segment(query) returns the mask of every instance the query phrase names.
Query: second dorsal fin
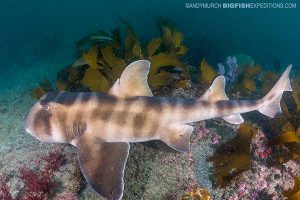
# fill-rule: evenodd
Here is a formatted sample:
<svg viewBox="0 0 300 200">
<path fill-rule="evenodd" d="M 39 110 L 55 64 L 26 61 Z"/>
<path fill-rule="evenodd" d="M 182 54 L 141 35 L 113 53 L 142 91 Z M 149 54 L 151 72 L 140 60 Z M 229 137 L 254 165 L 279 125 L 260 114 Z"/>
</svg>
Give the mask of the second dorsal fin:
<svg viewBox="0 0 300 200">
<path fill-rule="evenodd" d="M 111 88 L 108 93 L 112 95 L 116 96 L 120 98 L 123 98 L 135 96 L 153 96 L 153 95 L 149 86 L 147 82 L 147 77 L 149 72 L 150 66 L 150 62 L 146 60 L 140 60 L 133 62 L 127 66 L 121 75 L 121 76 L 114 84 Z"/>
<path fill-rule="evenodd" d="M 204 93 L 204 95 L 199 98 L 199 100 L 212 102 L 216 102 L 222 100 L 229 100 L 229 99 L 225 92 L 225 77 L 223 76 L 218 76 L 213 82 L 209 89 Z M 223 119 L 228 122 L 234 124 L 240 124 L 244 122 L 244 121 L 241 115 L 239 114 L 235 115 L 232 115 L 224 117 Z"/>
<path fill-rule="evenodd" d="M 209 88 L 200 98 L 200 100 L 210 101 L 211 102 L 215 102 L 221 100 L 227 100 L 229 99 L 226 94 L 225 91 L 225 77 L 223 76 L 219 76 L 213 81 L 212 85 Z"/>
</svg>

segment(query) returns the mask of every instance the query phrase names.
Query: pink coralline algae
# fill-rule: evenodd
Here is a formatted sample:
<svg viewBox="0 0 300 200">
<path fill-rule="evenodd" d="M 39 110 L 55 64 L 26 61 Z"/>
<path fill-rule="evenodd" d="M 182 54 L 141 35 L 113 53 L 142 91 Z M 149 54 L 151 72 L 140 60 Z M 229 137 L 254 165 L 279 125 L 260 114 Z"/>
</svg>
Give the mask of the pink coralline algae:
<svg viewBox="0 0 300 200">
<path fill-rule="evenodd" d="M 255 156 L 261 159 L 265 159 L 269 157 L 272 153 L 272 149 L 269 147 L 264 147 L 256 151 L 255 152 Z"/>
<path fill-rule="evenodd" d="M 13 198 L 12 198 L 10 193 L 10 189 L 5 180 L 4 177 L 0 177 L 0 199 L 3 200 L 13 200 Z"/>
<path fill-rule="evenodd" d="M 300 173 L 298 167 L 300 165 L 293 163 L 295 162 L 290 162 L 285 165 L 271 165 L 272 153 L 273 153 L 272 148 L 268 146 L 268 142 L 263 132 L 259 130 L 252 140 L 251 145 L 251 156 L 252 166 L 250 170 L 246 171 L 242 174 L 236 179 L 230 185 L 225 188 L 223 192 L 222 199 L 237 200 L 241 199 L 246 200 L 267 199 L 278 200 L 285 199 L 282 192 L 292 188 L 294 183 L 293 177 Z"/>
<path fill-rule="evenodd" d="M 272 149 L 271 147 L 267 145 L 267 141 L 268 142 L 264 135 L 262 131 L 258 131 L 257 136 L 253 138 L 252 147 L 253 156 L 257 159 L 261 159 L 263 160 L 268 158 L 272 153 Z"/>
<path fill-rule="evenodd" d="M 200 139 L 209 133 L 210 130 L 205 126 L 205 122 L 201 121 L 201 122 L 196 123 L 194 127 L 194 131 L 192 136 L 192 140 L 195 141 L 199 140 Z"/>
<path fill-rule="evenodd" d="M 212 144 L 219 144 L 221 139 L 222 139 L 222 137 L 218 135 L 216 135 L 212 137 L 211 140 Z"/>
</svg>

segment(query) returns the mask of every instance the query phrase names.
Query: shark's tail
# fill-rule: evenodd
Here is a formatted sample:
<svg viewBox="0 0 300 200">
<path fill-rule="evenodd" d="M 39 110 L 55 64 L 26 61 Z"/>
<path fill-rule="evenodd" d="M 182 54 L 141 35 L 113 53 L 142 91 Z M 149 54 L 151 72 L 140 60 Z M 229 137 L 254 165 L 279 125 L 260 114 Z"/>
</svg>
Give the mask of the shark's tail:
<svg viewBox="0 0 300 200">
<path fill-rule="evenodd" d="M 284 72 L 278 81 L 265 97 L 263 97 L 262 102 L 262 107 L 261 107 L 257 110 L 261 113 L 265 115 L 273 118 L 274 117 L 278 114 L 281 113 L 280 101 L 283 93 L 285 91 L 292 91 L 292 88 L 290 83 L 289 74 L 292 68 L 292 65 L 290 65 Z"/>
</svg>

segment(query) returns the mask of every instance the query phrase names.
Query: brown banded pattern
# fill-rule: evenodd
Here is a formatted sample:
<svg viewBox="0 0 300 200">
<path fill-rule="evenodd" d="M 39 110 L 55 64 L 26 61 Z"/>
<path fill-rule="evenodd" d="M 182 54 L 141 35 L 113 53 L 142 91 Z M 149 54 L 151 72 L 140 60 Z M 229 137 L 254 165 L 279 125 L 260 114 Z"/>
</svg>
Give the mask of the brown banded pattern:
<svg viewBox="0 0 300 200">
<path fill-rule="evenodd" d="M 222 100 L 217 102 L 216 102 L 215 106 L 220 115 L 225 114 L 223 113 L 235 112 L 240 113 L 245 111 L 243 110 L 252 110 L 256 107 L 258 106 L 258 101 L 254 100 Z"/>
<path fill-rule="evenodd" d="M 44 134 L 49 135 L 49 137 L 52 133 L 51 124 L 50 119 L 51 121 L 52 114 L 47 110 L 42 109 L 38 111 L 34 117 L 33 122 L 33 126 L 36 131 L 37 129 L 37 133 L 41 135 Z"/>
<path fill-rule="evenodd" d="M 150 134 L 145 130 L 147 123 L 147 115 L 143 113 L 137 113 L 139 114 L 135 114 L 132 119 L 132 129 L 134 130 L 132 130 L 135 137 L 139 137 L 139 135 L 144 134 Z"/>
</svg>

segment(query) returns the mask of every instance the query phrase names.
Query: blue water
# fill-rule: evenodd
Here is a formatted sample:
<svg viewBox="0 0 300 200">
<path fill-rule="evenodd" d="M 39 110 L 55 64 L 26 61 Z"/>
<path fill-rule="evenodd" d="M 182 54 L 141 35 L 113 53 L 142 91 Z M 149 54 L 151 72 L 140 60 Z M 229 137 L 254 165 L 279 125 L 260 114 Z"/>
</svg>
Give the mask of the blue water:
<svg viewBox="0 0 300 200">
<path fill-rule="evenodd" d="M 185 5 L 190 2 L 186 0 L 171 0 L 157 1 L 135 0 L 123 1 L 113 0 L 108 2 L 99 0 L 83 1 L 66 1 L 50 0 L 40 1 L 34 0 L 30 1 L 18 0 L 1 0 L 0 5 L 0 90 L 11 90 L 12 88 L 33 87 L 40 81 L 46 79 L 54 81 L 58 70 L 73 62 L 75 58 L 75 42 L 88 34 L 101 30 L 108 31 L 118 26 L 122 28 L 119 16 L 128 20 L 134 28 L 140 40 L 147 41 L 159 35 L 159 31 L 155 24 L 155 19 L 160 16 L 166 17 L 176 24 L 179 30 L 185 34 L 184 44 L 190 49 L 186 57 L 186 62 L 191 65 L 197 66 L 202 58 L 206 57 L 215 67 L 218 62 L 223 62 L 227 56 L 243 53 L 250 56 L 265 68 L 272 68 L 274 59 L 279 59 L 283 68 L 289 64 L 300 66 L 299 48 L 300 40 L 300 25 L 297 20 L 300 16 L 299 8 L 293 9 L 188 9 Z M 198 3 L 211 3 L 211 1 L 198 1 Z"/>
<path fill-rule="evenodd" d="M 175 0 L 154 1 L 138 0 L 120 1 L 116 0 L 106 1 L 94 0 L 88 1 L 69 0 L 65 1 L 51 0 L 40 1 L 34 0 L 30 1 L 20 0 L 0 0 L 0 44 L 1 48 L 0 57 L 0 72 L 7 70 L 11 64 L 20 64 L 29 67 L 31 62 L 39 62 L 47 59 L 54 62 L 63 57 L 72 59 L 74 42 L 87 34 L 100 29 L 109 30 L 121 24 L 117 16 L 124 17 L 130 21 L 141 39 L 149 39 L 155 37 L 158 33 L 154 18 L 160 16 L 166 17 L 173 21 L 186 36 L 185 43 L 190 49 L 188 56 L 195 66 L 203 56 L 207 57 L 214 62 L 222 61 L 226 56 L 238 53 L 248 54 L 263 65 L 271 65 L 274 58 L 279 58 L 283 64 L 291 63 L 300 66 L 299 48 L 300 40 L 299 8 L 293 9 L 186 9 L 184 4 L 191 1 Z M 201 2 L 212 2 L 210 1 L 197 1 Z"/>
</svg>

